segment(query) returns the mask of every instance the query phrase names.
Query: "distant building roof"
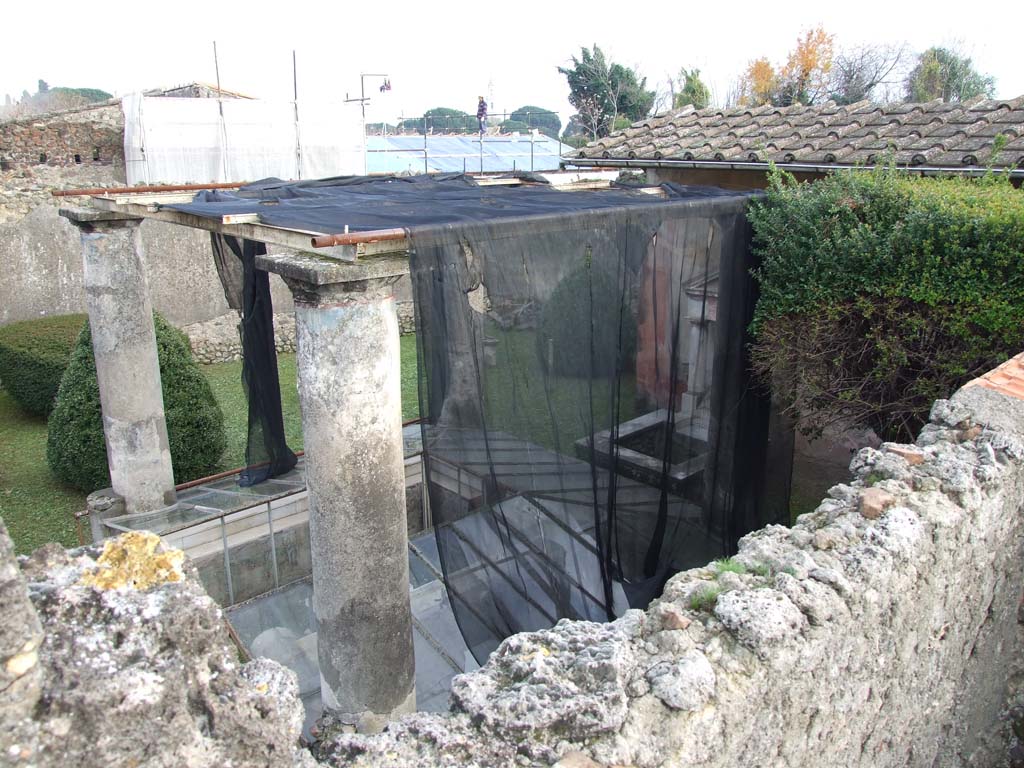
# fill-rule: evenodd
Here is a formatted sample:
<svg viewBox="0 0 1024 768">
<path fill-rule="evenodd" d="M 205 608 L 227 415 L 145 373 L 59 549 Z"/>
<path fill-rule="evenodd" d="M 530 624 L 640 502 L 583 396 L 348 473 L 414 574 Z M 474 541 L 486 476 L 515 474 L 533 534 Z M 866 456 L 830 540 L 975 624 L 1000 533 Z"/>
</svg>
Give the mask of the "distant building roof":
<svg viewBox="0 0 1024 768">
<path fill-rule="evenodd" d="M 1024 169 L 1024 96 L 1009 100 L 975 99 L 961 103 L 928 102 L 880 105 L 865 101 L 842 107 L 833 102 L 812 106 L 695 109 L 691 106 L 641 121 L 572 153 L 566 159 L 587 161 L 581 164 L 594 165 L 603 160 L 671 161 L 696 164 L 722 162 L 763 167 L 764 162 L 839 167 L 880 162 L 891 151 L 898 165 L 928 168 L 959 169 L 985 167 Z M 1005 136 L 1005 144 L 995 152 L 995 140 Z"/>
<path fill-rule="evenodd" d="M 218 87 L 214 85 L 200 82 L 193 82 L 184 85 L 163 89 L 156 89 L 144 92 L 148 96 L 176 97 L 193 98 L 226 98 L 253 99 L 254 97 Z"/>
</svg>

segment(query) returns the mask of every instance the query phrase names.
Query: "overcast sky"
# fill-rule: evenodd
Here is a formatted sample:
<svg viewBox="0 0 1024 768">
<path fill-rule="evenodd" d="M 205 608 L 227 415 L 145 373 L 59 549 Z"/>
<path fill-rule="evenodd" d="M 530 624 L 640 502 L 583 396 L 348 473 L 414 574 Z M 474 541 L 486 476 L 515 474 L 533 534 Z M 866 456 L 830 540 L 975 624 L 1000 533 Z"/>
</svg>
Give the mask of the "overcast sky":
<svg viewBox="0 0 1024 768">
<path fill-rule="evenodd" d="M 291 99 L 293 49 L 297 53 L 299 97 L 336 99 L 359 94 L 361 72 L 389 74 L 393 88 L 387 95 L 378 93 L 379 78 L 366 78 L 368 93 L 375 97 L 368 108 L 368 120 L 421 114 L 427 107 L 450 106 L 474 113 L 477 95 L 488 96 L 492 114 L 530 104 L 559 111 L 564 124 L 571 112 L 565 78 L 556 71 L 584 46 L 599 45 L 612 60 L 637 68 L 651 87 L 665 88 L 665 78 L 683 66 L 700 68 L 719 101 L 748 61 L 761 55 L 782 61 L 800 32 L 821 23 L 841 45 L 903 43 L 916 52 L 937 44 L 955 44 L 973 58 L 978 70 L 996 77 L 997 96 L 1007 98 L 1024 94 L 1020 32 L 1024 18 L 1024 2 L 1009 0 L 966 7 L 961 3 L 862 0 L 838 3 L 777 0 L 753 4 L 714 2 L 512 2 L 496 0 L 469 2 L 232 2 L 228 0 L 83 4 L 50 0 L 44 4 L 6 3 L 1 21 L 5 37 L 0 47 L 0 93 L 17 98 L 43 78 L 52 86 L 95 87 L 120 95 L 136 90 L 215 80 L 213 41 L 217 41 L 222 87 L 266 99 Z"/>
</svg>

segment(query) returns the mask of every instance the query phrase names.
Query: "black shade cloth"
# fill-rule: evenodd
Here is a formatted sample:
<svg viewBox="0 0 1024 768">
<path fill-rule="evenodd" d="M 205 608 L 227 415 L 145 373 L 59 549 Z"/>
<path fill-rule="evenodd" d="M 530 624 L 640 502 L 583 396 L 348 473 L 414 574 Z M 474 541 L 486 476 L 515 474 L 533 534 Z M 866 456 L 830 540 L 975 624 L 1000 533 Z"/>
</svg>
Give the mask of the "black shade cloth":
<svg viewBox="0 0 1024 768">
<path fill-rule="evenodd" d="M 550 626 L 561 618 L 606 620 L 656 597 L 671 574 L 732 553 L 740 536 L 767 523 L 788 521 L 789 432 L 771 417 L 771 396 L 751 383 L 746 355 L 748 326 L 756 299 L 744 196 L 670 186 L 667 199 L 602 210 L 411 229 L 411 265 L 417 314 L 425 467 L 431 513 L 451 605 L 470 649 L 480 662 L 509 634 Z"/>
<path fill-rule="evenodd" d="M 558 215 L 619 207 L 649 207 L 657 198 L 635 190 L 589 190 L 565 191 L 545 185 L 519 186 L 481 186 L 469 176 L 450 174 L 435 176 L 394 177 L 347 177 L 301 182 L 284 182 L 274 179 L 261 181 L 236 190 L 206 190 L 199 192 L 192 203 L 168 205 L 163 207 L 208 218 L 220 219 L 224 215 L 258 213 L 262 224 L 323 233 L 355 232 L 397 227 L 411 228 L 441 224 Z M 670 198 L 733 194 L 712 188 L 663 185 L 663 189 Z"/>
<path fill-rule="evenodd" d="M 264 244 L 223 235 L 212 234 L 213 249 L 217 262 L 228 262 L 228 251 L 240 262 L 242 270 L 241 321 L 239 328 L 243 354 L 242 379 L 248 402 L 248 425 L 246 449 L 246 465 L 237 482 L 244 488 L 287 472 L 295 467 L 298 458 L 286 443 L 284 428 L 273 323 L 273 312 L 268 273 L 255 268 L 255 256 L 267 252 Z"/>
<path fill-rule="evenodd" d="M 731 554 L 739 537 L 770 522 L 787 522 L 792 433 L 773 410 L 769 393 L 752 385 L 747 358 L 748 328 L 756 298 L 745 195 L 709 188 L 662 184 L 660 198 L 637 190 L 563 191 L 546 186 L 483 186 L 463 175 L 439 177 L 346 178 L 294 183 L 266 180 L 235 191 L 204 191 L 176 210 L 213 218 L 232 213 L 258 213 L 264 223 L 319 233 L 407 227 L 417 320 L 419 375 L 426 488 L 450 604 L 471 653 L 481 662 L 508 634 L 550 626 L 562 617 L 605 620 L 650 602 L 673 572 Z M 245 373 L 250 390 L 250 458 L 290 459 L 278 429 L 280 409 L 268 291 L 252 268 L 253 249 L 232 245 L 246 266 L 246 357 L 268 361 Z"/>
</svg>

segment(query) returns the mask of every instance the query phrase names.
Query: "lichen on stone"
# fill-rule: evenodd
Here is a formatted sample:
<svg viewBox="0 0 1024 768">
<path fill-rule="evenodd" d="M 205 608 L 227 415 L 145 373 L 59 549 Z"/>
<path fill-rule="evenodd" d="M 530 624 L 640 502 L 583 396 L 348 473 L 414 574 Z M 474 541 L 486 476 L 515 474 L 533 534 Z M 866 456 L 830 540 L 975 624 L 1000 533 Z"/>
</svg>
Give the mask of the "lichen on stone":
<svg viewBox="0 0 1024 768">
<path fill-rule="evenodd" d="M 158 535 L 145 531 L 131 531 L 106 542 L 94 569 L 83 574 L 77 584 L 107 590 L 130 588 L 138 590 L 145 590 L 164 583 L 182 581 L 184 577 L 182 568 L 185 556 L 181 550 L 164 548 Z"/>
</svg>

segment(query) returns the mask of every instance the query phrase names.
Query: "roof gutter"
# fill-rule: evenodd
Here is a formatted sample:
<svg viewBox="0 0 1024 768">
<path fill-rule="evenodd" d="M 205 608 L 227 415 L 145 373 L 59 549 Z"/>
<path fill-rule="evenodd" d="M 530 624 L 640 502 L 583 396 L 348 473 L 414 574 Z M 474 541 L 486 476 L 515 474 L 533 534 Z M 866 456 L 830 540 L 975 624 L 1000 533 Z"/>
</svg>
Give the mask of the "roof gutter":
<svg viewBox="0 0 1024 768">
<path fill-rule="evenodd" d="M 654 168 L 670 168 L 747 171 L 768 171 L 772 166 L 796 173 L 827 173 L 839 170 L 870 170 L 873 166 L 827 164 L 747 162 L 635 159 L 591 158 L 574 158 L 563 156 L 560 162 L 561 167 Z M 991 172 L 1007 175 L 1011 178 L 1024 178 L 1024 168 L 1004 169 L 991 169 L 975 167 L 927 166 L 899 166 L 900 170 L 919 175 L 927 176 L 944 175 L 983 176 Z"/>
</svg>

